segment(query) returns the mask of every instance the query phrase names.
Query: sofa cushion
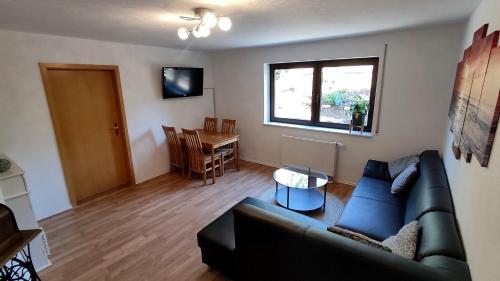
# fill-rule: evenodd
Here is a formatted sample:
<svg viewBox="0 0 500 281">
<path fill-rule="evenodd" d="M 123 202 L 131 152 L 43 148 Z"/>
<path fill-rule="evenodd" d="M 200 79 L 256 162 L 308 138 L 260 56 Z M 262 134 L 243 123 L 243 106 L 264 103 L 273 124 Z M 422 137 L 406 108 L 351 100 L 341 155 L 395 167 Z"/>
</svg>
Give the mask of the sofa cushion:
<svg viewBox="0 0 500 281">
<path fill-rule="evenodd" d="M 449 189 L 444 187 L 425 187 L 418 179 L 417 182 L 410 191 L 406 205 L 405 218 L 405 223 L 418 219 L 423 215 L 429 212 L 437 211 L 453 213 L 453 205 L 451 195 Z"/>
<path fill-rule="evenodd" d="M 391 193 L 391 182 L 384 180 L 363 176 L 359 181 L 356 186 L 353 192 L 352 197 L 358 197 L 370 199 L 379 201 L 390 204 L 401 206 L 405 204 L 405 196 L 396 195 Z"/>
<path fill-rule="evenodd" d="M 377 241 L 366 236 L 362 234 L 338 227 L 330 226 L 329 228 L 328 226 L 328 231 L 347 238 L 378 249 L 390 252 L 392 252 L 392 251 L 389 247 L 385 246 L 379 241 Z"/>
<path fill-rule="evenodd" d="M 391 178 L 394 179 L 410 165 L 419 163 L 420 159 L 418 155 L 409 155 L 393 161 L 388 162 L 388 168 Z"/>
<path fill-rule="evenodd" d="M 434 186 L 447 187 L 448 185 L 446 174 L 440 157 L 438 151 L 426 151 L 421 154 L 419 166 L 420 170 L 420 178 L 425 186 L 432 187 Z"/>
<path fill-rule="evenodd" d="M 414 221 L 408 224 L 407 224 L 401 228 L 397 234 L 388 238 L 384 240 L 381 244 L 391 249 L 392 253 L 396 254 L 409 259 L 414 259 L 416 250 L 417 239 L 418 233 L 418 221 Z"/>
<path fill-rule="evenodd" d="M 444 168 L 442 165 L 440 160 L 436 160 L 439 162 L 426 165 L 419 164 L 420 169 L 420 173 L 419 178 L 422 180 L 424 185 L 430 187 L 436 187 L 434 186 L 444 187 L 448 186 L 446 175 Z"/>
<path fill-rule="evenodd" d="M 409 165 L 406 169 L 397 176 L 393 182 L 391 188 L 391 193 L 395 194 L 399 194 L 408 191 L 416 178 L 418 173 L 417 164 L 414 163 Z"/>
<path fill-rule="evenodd" d="M 354 231 L 365 235 L 378 241 L 382 241 L 392 235 L 396 234 L 401 228 L 403 224 L 404 205 L 394 204 L 367 198 L 359 197 L 352 197 L 343 212 L 336 224 L 336 226 Z"/>
<path fill-rule="evenodd" d="M 386 162 L 374 160 L 368 160 L 363 173 L 363 176 L 374 178 L 376 178 L 390 181 L 391 179 L 388 168 L 388 163 Z"/>
<path fill-rule="evenodd" d="M 465 257 L 460 239 L 457 230 L 454 217 L 452 214 L 444 212 L 430 212 L 425 214 L 418 220 L 419 230 L 419 242 L 417 245 L 417 252 L 416 259 L 421 260 L 426 257 L 437 255 L 441 255 L 450 257 L 461 260 L 465 260 Z"/>
<path fill-rule="evenodd" d="M 419 167 L 419 177 L 409 192 L 407 200 L 407 206 L 405 214 L 405 222 L 408 222 L 417 219 L 427 212 L 436 211 L 440 211 L 453 213 L 453 205 L 451 195 L 449 189 L 445 171 L 438 153 L 437 151 L 426 151 L 421 154 L 421 159 Z"/>
</svg>

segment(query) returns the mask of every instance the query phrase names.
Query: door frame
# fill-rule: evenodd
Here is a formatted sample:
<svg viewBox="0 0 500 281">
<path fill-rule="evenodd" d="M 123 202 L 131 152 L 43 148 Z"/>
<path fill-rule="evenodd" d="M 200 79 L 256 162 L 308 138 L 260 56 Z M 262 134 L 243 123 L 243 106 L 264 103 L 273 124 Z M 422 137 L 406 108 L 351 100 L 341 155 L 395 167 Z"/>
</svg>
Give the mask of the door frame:
<svg viewBox="0 0 500 281">
<path fill-rule="evenodd" d="M 39 63 L 39 66 L 50 113 L 53 127 L 56 137 L 59 155 L 62 165 L 66 184 L 71 205 L 74 207 L 78 205 L 78 202 L 76 194 L 76 187 L 72 186 L 71 182 L 68 178 L 70 174 L 71 168 L 65 159 L 66 156 L 61 153 L 62 149 L 61 145 L 62 141 L 62 133 L 59 122 L 51 108 L 55 108 L 55 104 L 53 103 L 51 90 L 49 86 L 49 81 L 48 72 L 51 70 L 94 70 L 109 71 L 112 73 L 113 81 L 113 85 L 115 92 L 115 97 L 118 108 L 118 122 L 123 132 L 122 137 L 125 144 L 125 149 L 124 153 L 127 161 L 128 175 L 128 185 L 134 185 L 136 182 L 133 166 L 127 125 L 125 113 L 123 97 L 120 78 L 119 67 L 116 65 L 104 65 L 82 64 L 45 63 Z"/>
</svg>

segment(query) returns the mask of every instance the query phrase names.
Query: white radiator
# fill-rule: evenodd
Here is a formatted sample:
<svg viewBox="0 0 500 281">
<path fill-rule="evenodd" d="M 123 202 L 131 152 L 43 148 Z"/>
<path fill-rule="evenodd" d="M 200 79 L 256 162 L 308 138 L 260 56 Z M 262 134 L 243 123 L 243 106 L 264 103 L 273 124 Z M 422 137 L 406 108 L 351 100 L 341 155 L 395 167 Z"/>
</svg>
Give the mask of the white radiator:
<svg viewBox="0 0 500 281">
<path fill-rule="evenodd" d="M 337 148 L 342 145 L 341 143 L 328 141 L 304 138 L 285 135 L 282 135 L 281 156 L 281 165 L 285 166 L 290 165 L 308 167 L 324 171 L 328 175 L 334 178 L 335 174 L 336 161 L 337 157 Z"/>
</svg>

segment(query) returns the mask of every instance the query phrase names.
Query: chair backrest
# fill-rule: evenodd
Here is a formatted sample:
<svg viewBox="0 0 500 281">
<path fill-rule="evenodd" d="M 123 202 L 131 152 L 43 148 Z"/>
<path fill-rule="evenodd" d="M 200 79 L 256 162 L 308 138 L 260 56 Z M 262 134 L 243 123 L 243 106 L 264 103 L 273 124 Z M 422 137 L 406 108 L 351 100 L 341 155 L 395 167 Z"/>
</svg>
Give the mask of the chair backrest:
<svg viewBox="0 0 500 281">
<path fill-rule="evenodd" d="M 204 126 L 204 130 L 207 132 L 217 132 L 217 118 L 206 117 L 205 119 Z"/>
<path fill-rule="evenodd" d="M 184 138 L 188 153 L 189 164 L 190 170 L 197 172 L 203 172 L 205 163 L 204 155 L 201 141 L 199 135 L 198 131 L 194 130 L 185 129 L 183 128 L 182 130 Z"/>
<path fill-rule="evenodd" d="M 183 154 L 181 143 L 178 137 L 175 127 L 162 126 L 163 129 L 166 136 L 168 148 L 170 153 L 170 160 L 172 165 L 178 167 L 182 167 L 183 165 L 183 157 L 182 152 Z"/>
<path fill-rule="evenodd" d="M 227 134 L 235 134 L 236 132 L 236 120 L 228 119 L 223 119 L 222 121 L 222 125 L 221 132 Z"/>
<path fill-rule="evenodd" d="M 228 119 L 223 119 L 222 124 L 221 132 L 227 134 L 235 134 L 236 132 L 236 120 Z M 223 146 L 222 148 L 226 149 L 230 149 L 234 148 L 234 143 L 233 143 Z"/>
</svg>

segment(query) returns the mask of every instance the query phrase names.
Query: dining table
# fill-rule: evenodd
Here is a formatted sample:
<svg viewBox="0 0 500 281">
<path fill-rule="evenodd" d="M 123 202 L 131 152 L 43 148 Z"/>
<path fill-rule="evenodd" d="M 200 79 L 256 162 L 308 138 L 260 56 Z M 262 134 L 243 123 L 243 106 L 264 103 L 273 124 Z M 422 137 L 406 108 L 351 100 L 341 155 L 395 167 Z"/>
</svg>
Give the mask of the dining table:
<svg viewBox="0 0 500 281">
<path fill-rule="evenodd" d="M 205 131 L 204 129 L 196 129 L 199 135 L 201 143 L 203 148 L 210 151 L 212 167 L 215 167 L 215 150 L 226 145 L 234 143 L 234 159 L 236 170 L 238 171 L 240 170 L 239 161 L 240 157 L 239 148 L 239 134 L 230 134 L 218 132 Z M 212 172 L 212 177 L 214 184 L 216 181 L 215 168 Z M 184 142 L 184 137 L 182 133 L 179 133 L 178 136 L 181 142 Z"/>
</svg>

